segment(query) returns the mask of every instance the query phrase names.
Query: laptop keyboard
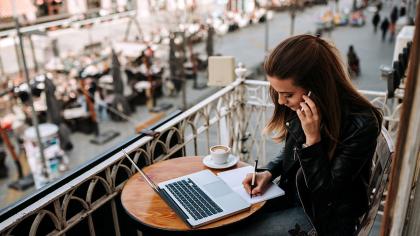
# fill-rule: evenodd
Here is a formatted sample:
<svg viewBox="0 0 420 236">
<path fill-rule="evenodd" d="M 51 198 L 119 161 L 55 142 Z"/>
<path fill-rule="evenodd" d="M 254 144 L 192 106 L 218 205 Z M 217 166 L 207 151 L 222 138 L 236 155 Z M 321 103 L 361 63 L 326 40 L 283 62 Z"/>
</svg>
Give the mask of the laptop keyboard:
<svg viewBox="0 0 420 236">
<path fill-rule="evenodd" d="M 200 219 L 219 213 L 223 211 L 220 207 L 203 192 L 192 180 L 188 178 L 188 179 L 175 182 L 165 185 L 169 190 L 182 205 L 190 214 L 196 220 Z"/>
</svg>

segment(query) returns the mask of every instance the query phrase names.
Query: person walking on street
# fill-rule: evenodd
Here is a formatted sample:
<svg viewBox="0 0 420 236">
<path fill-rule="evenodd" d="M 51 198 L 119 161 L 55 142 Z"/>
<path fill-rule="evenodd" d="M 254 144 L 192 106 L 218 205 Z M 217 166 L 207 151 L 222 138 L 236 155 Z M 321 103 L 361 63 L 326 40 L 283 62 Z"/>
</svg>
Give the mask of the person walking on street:
<svg viewBox="0 0 420 236">
<path fill-rule="evenodd" d="M 406 10 L 405 6 L 401 6 L 400 9 L 399 17 L 402 17 L 406 15 Z"/>
<path fill-rule="evenodd" d="M 378 12 L 382 10 L 382 4 L 383 6 L 382 1 L 378 1 L 378 4 L 377 2 L 376 7 Z"/>
<path fill-rule="evenodd" d="M 390 18 L 391 24 L 395 24 L 398 19 L 398 8 L 395 6 L 392 10 L 390 16 Z"/>
<path fill-rule="evenodd" d="M 349 48 L 347 55 L 349 70 L 350 74 L 353 78 L 353 75 L 359 76 L 360 74 L 359 58 L 358 57 L 354 49 L 353 45 L 350 45 Z"/>
<path fill-rule="evenodd" d="M 389 38 L 389 42 L 393 42 L 393 41 L 395 37 L 396 28 L 396 24 L 391 23 L 389 26 L 390 37 Z"/>
<path fill-rule="evenodd" d="M 389 27 L 390 35 L 389 41 L 392 42 L 394 38 L 396 29 L 396 23 L 398 19 L 398 8 L 395 6 L 394 6 L 391 12 L 390 17 L 390 23 Z"/>
<path fill-rule="evenodd" d="M 374 27 L 374 32 L 376 35 L 378 25 L 380 21 L 380 16 L 378 11 L 376 11 L 372 19 L 372 23 Z"/>
<path fill-rule="evenodd" d="M 389 28 L 390 23 L 389 22 L 388 18 L 385 18 L 382 22 L 380 28 L 381 26 L 382 34 L 382 41 L 385 41 L 386 35 Z"/>
</svg>

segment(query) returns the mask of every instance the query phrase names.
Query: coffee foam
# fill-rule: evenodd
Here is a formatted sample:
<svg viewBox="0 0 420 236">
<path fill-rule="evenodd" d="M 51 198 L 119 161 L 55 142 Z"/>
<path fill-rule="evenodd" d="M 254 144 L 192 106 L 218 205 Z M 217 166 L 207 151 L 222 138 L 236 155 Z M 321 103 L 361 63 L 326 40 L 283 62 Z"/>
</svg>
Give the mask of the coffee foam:
<svg viewBox="0 0 420 236">
<path fill-rule="evenodd" d="M 213 149 L 212 151 L 215 153 L 226 153 L 226 150 L 222 149 Z"/>
<path fill-rule="evenodd" d="M 213 146 L 211 149 L 212 152 L 219 153 L 224 153 L 230 150 L 229 149 L 229 148 L 222 146 Z"/>
</svg>

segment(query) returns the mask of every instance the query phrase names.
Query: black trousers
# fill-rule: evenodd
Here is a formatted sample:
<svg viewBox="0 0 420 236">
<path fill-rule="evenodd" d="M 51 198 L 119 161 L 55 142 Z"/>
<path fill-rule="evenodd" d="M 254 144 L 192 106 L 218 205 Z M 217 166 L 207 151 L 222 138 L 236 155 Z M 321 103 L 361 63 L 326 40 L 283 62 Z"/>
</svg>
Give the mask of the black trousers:
<svg viewBox="0 0 420 236">
<path fill-rule="evenodd" d="M 295 229 L 296 223 L 300 229 L 307 232 L 311 230 L 312 227 L 308 219 L 301 206 L 295 205 L 285 204 L 284 197 L 269 200 L 258 212 L 238 223 L 227 227 L 224 235 L 233 236 L 263 236 L 273 236 L 290 235 L 288 231 Z"/>
</svg>

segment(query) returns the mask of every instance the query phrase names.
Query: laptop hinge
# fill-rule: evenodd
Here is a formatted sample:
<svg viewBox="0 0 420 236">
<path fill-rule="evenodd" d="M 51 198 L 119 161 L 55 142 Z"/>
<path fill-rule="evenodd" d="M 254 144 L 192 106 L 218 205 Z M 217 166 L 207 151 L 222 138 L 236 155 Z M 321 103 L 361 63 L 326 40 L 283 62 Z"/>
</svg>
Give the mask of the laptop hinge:
<svg viewBox="0 0 420 236">
<path fill-rule="evenodd" d="M 166 191 L 165 189 L 159 188 L 158 189 L 158 190 L 161 196 L 164 200 L 175 212 L 190 228 L 193 228 L 193 226 L 189 223 L 187 219 L 189 218 L 177 204 L 170 196 Z"/>
</svg>

